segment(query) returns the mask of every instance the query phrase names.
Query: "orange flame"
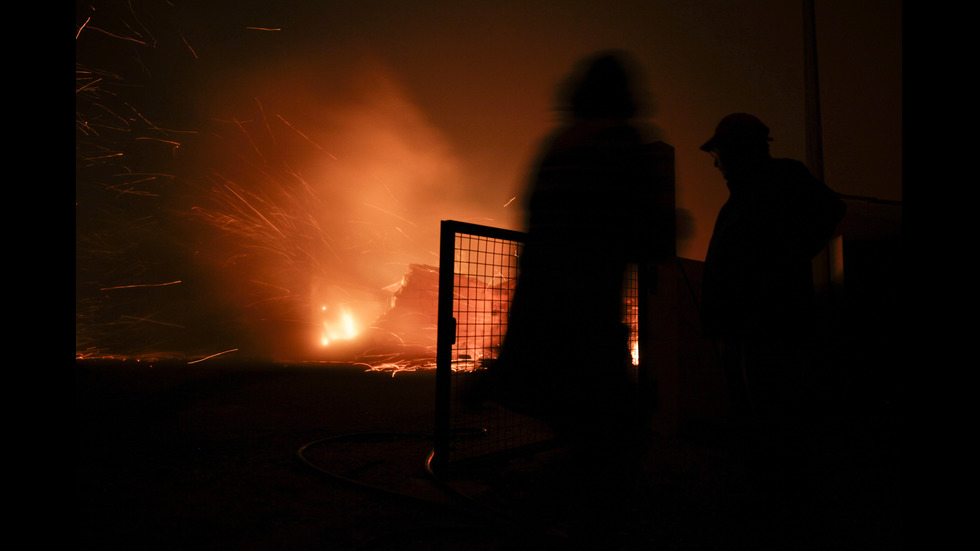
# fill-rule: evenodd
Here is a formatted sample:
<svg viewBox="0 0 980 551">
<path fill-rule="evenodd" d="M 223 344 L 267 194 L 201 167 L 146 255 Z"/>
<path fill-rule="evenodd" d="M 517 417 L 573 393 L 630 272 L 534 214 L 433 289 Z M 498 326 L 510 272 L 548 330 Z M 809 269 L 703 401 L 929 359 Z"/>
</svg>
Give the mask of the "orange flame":
<svg viewBox="0 0 980 551">
<path fill-rule="evenodd" d="M 350 309 L 346 307 L 340 307 L 335 314 L 329 319 L 323 319 L 323 330 L 321 336 L 321 344 L 325 347 L 337 341 L 348 340 L 355 338 L 359 333 L 358 325 Z M 327 305 L 320 308 L 325 314 L 331 310 Z"/>
</svg>

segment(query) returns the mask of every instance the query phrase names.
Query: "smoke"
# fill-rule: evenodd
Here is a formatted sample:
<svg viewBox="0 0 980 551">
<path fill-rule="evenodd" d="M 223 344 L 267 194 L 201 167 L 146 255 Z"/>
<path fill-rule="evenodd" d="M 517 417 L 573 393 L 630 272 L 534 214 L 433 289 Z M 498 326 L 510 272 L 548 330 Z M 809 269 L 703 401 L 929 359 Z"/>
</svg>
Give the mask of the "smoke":
<svg viewBox="0 0 980 551">
<path fill-rule="evenodd" d="M 200 257 L 206 273 L 223 296 L 214 297 L 219 303 L 237 305 L 242 325 L 256 354 L 316 356 L 318 346 L 349 315 L 361 329 L 382 313 L 409 264 L 437 264 L 439 219 L 480 217 L 481 206 L 470 204 L 463 162 L 444 135 L 432 125 L 392 74 L 379 64 L 368 63 L 356 68 L 339 92 L 324 94 L 322 89 L 303 85 L 311 81 L 292 76 L 289 86 L 268 86 L 282 79 L 266 80 L 248 113 L 213 123 L 214 131 L 202 146 L 205 151 L 188 170 L 193 189 L 207 189 L 200 205 L 190 207 L 211 245 Z"/>
<path fill-rule="evenodd" d="M 467 163 L 387 66 L 371 58 L 317 59 L 307 54 L 258 55 L 239 60 L 216 55 L 172 30 L 173 20 L 122 10 L 106 20 L 103 9 L 99 20 L 78 13 L 76 119 L 76 356 L 199 357 L 234 349 L 241 356 L 295 360 L 320 358 L 326 338 L 366 327 L 384 311 L 410 264 L 436 264 L 440 219 L 488 220 L 501 205 L 478 205 L 467 177 Z"/>
</svg>

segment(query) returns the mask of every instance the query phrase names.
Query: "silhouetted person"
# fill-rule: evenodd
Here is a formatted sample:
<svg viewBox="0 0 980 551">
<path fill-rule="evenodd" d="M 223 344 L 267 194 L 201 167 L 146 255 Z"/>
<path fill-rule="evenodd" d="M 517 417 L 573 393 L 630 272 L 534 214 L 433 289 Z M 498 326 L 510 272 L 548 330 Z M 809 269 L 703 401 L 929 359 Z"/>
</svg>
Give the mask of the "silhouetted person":
<svg viewBox="0 0 980 551">
<path fill-rule="evenodd" d="M 781 477 L 781 470 L 797 468 L 796 443 L 800 435 L 803 408 L 808 404 L 806 379 L 813 353 L 815 298 L 811 261 L 828 242 L 844 214 L 844 204 L 837 194 L 813 177 L 803 164 L 795 160 L 771 158 L 769 150 L 769 129 L 753 115 L 738 113 L 722 118 L 713 137 L 700 148 L 712 154 L 731 194 L 718 215 L 704 264 L 701 319 L 705 335 L 719 342 L 730 389 L 731 403 L 735 417 L 749 422 L 750 431 L 743 433 L 756 469 L 780 484 L 797 484 Z"/>
<path fill-rule="evenodd" d="M 512 407 L 547 419 L 558 432 L 567 435 L 617 429 L 606 424 L 629 422 L 627 407 L 632 405 L 628 379 L 631 360 L 627 327 L 623 324 L 623 281 L 628 262 L 636 259 L 639 250 L 653 255 L 668 246 L 655 240 L 658 233 L 657 223 L 670 225 L 669 237 L 673 241 L 673 219 L 654 211 L 655 183 L 650 148 L 671 149 L 665 143 L 648 144 L 640 127 L 632 121 L 641 110 L 629 58 L 617 53 L 603 53 L 584 61 L 559 93 L 559 110 L 563 117 L 557 129 L 545 140 L 526 193 L 526 241 L 520 260 L 520 276 L 509 314 L 508 329 L 499 358 L 489 371 L 497 399 Z"/>
<path fill-rule="evenodd" d="M 815 179 L 801 162 L 789 159 L 773 159 L 769 151 L 769 129 L 753 115 L 738 113 L 721 119 L 714 136 L 700 148 L 711 153 L 729 188 L 730 196 L 718 215 L 705 260 L 701 320 L 706 336 L 718 340 L 725 349 L 726 358 L 739 358 L 744 371 L 738 379 L 747 380 L 748 403 L 741 404 L 763 410 L 798 401 L 800 388 L 793 356 L 809 347 L 814 331 L 815 299 L 811 261 L 828 242 L 844 214 L 844 204 L 837 194 Z"/>
</svg>

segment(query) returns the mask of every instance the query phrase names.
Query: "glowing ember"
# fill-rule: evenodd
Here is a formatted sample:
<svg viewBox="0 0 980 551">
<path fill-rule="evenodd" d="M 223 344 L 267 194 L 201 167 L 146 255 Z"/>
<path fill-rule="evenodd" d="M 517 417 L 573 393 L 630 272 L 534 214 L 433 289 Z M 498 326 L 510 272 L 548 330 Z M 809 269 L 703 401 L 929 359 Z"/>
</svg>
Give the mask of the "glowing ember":
<svg viewBox="0 0 980 551">
<path fill-rule="evenodd" d="M 335 315 L 323 321 L 323 333 L 321 339 L 322 346 L 328 346 L 332 343 L 342 340 L 349 340 L 355 338 L 359 333 L 356 322 L 350 310 L 346 307 L 340 307 Z M 320 309 L 326 314 L 329 315 L 331 308 L 324 306 Z"/>
</svg>

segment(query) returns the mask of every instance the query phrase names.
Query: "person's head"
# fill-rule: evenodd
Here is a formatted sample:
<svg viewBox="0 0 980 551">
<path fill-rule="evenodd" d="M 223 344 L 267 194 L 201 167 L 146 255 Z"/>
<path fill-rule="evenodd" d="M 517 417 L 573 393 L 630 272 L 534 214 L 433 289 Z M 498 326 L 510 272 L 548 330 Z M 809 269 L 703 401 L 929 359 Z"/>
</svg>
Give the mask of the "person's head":
<svg viewBox="0 0 980 551">
<path fill-rule="evenodd" d="M 723 118 L 717 126 L 714 135 L 699 148 L 714 156 L 715 163 L 726 179 L 730 179 L 768 159 L 770 155 L 769 150 L 769 128 L 756 117 L 745 113 L 734 113 Z"/>
<path fill-rule="evenodd" d="M 636 65 L 627 53 L 616 51 L 599 53 L 579 62 L 570 77 L 563 83 L 558 92 L 558 109 L 573 119 L 592 119 L 605 118 L 626 120 L 638 115 L 641 100 L 638 96 L 637 90 Z"/>
</svg>

